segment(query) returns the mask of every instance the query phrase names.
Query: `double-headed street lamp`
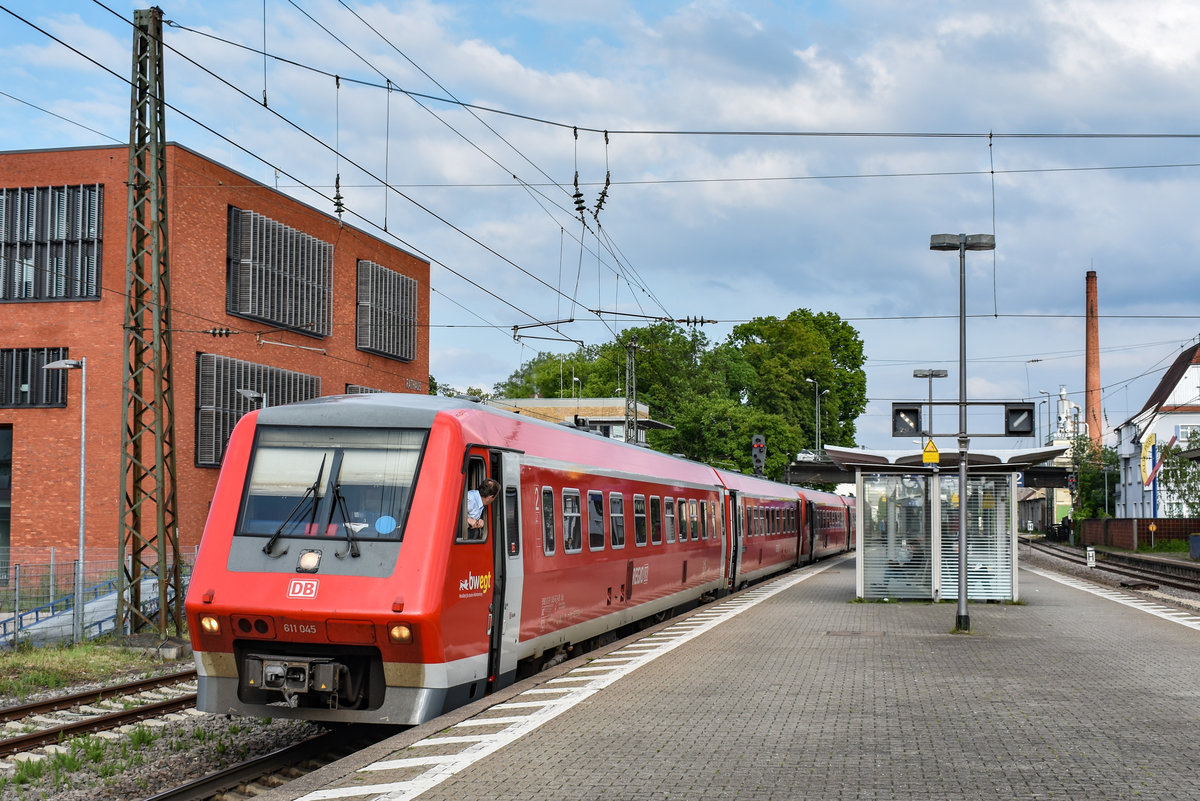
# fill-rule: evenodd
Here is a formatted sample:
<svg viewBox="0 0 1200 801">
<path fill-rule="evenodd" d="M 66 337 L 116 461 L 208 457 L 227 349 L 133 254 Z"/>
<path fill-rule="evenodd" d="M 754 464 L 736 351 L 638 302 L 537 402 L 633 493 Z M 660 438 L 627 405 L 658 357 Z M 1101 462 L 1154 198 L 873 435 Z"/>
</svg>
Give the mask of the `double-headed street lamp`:
<svg viewBox="0 0 1200 801">
<path fill-rule="evenodd" d="M 955 631 L 970 632 L 970 620 L 967 607 L 967 462 L 969 443 L 967 428 L 966 382 L 966 323 L 965 254 L 967 250 L 982 251 L 995 249 L 995 238 L 993 234 L 958 234 L 936 234 L 931 236 L 930 249 L 937 251 L 958 251 L 960 266 L 960 292 L 959 331 L 960 335 L 959 368 L 959 426 L 958 435 L 959 457 L 959 515 L 958 557 L 959 581 Z"/>
<path fill-rule="evenodd" d="M 933 401 L 932 383 L 934 378 L 943 378 L 948 376 L 948 372 L 943 369 L 915 369 L 913 372 L 913 378 L 928 378 L 928 396 L 929 400 L 928 413 L 928 418 L 922 434 L 923 436 L 922 445 L 923 449 L 925 445 L 925 437 L 932 437 L 933 427 L 932 421 Z"/>
<path fill-rule="evenodd" d="M 86 357 L 77 360 L 69 359 L 58 360 L 44 365 L 44 370 L 62 370 L 81 369 L 80 437 L 79 446 L 79 499 L 77 557 L 75 572 L 75 596 L 73 620 L 73 641 L 78 643 L 84 640 L 84 605 L 85 517 L 86 437 L 86 412 L 87 392 Z"/>
<path fill-rule="evenodd" d="M 821 426 L 820 403 L 821 397 L 828 394 L 829 390 L 820 391 L 819 382 L 811 378 L 806 378 L 805 381 L 814 385 L 815 405 L 815 446 L 817 459 L 820 459 L 822 447 L 821 440 Z"/>
</svg>

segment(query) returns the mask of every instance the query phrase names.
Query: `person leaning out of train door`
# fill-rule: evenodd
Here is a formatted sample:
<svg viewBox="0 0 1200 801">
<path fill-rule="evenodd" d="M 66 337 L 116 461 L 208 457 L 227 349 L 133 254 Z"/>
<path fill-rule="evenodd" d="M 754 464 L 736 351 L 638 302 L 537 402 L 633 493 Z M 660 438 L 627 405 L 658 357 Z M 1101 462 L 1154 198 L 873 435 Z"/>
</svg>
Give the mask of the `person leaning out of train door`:
<svg viewBox="0 0 1200 801">
<path fill-rule="evenodd" d="M 491 504 L 499 493 L 499 483 L 493 479 L 488 478 L 481 482 L 477 490 L 470 490 L 467 494 L 467 525 L 469 529 L 481 529 L 485 527 L 484 514 L 485 507 Z"/>
</svg>

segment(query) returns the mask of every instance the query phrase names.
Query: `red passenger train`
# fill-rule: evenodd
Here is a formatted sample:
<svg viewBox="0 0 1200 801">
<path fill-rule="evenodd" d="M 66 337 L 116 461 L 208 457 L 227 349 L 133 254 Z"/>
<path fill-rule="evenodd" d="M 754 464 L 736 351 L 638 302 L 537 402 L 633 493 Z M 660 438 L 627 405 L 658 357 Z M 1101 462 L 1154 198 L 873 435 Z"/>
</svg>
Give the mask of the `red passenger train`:
<svg viewBox="0 0 1200 801">
<path fill-rule="evenodd" d="M 368 394 L 325 398 L 252 412 L 239 423 L 230 439 L 185 603 L 199 675 L 198 707 L 203 711 L 326 721 L 418 724 L 506 684 L 586 643 L 808 561 L 855 547 L 853 499 L 765 481 L 477 404 L 430 396 Z M 466 492 L 490 476 L 501 488 L 481 530 L 466 526 Z"/>
</svg>

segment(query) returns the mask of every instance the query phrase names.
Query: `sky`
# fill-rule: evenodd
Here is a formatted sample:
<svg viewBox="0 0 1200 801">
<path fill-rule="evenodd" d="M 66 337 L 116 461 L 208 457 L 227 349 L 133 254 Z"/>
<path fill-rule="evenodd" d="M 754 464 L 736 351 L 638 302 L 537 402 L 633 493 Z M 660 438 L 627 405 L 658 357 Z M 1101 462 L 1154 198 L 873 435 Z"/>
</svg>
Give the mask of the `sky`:
<svg viewBox="0 0 1200 801">
<path fill-rule="evenodd" d="M 1040 401 L 1064 387 L 1072 401 L 1084 404 L 1085 273 L 1098 274 L 1104 434 L 1140 410 L 1166 368 L 1200 334 L 1200 226 L 1194 224 L 1200 181 L 1200 5 L 1187 1 L 1021 0 L 995 4 L 950 0 L 624 2 L 620 0 L 499 0 L 495 2 L 317 0 L 165 1 L 167 137 L 329 213 L 336 179 L 345 200 L 345 221 L 431 261 L 430 372 L 441 384 L 490 388 L 540 352 L 564 353 L 621 338 L 623 329 L 661 319 L 702 318 L 710 342 L 722 342 L 737 323 L 800 309 L 838 314 L 861 332 L 870 405 L 857 422 L 859 445 L 874 449 L 919 448 L 890 436 L 891 402 L 925 398 L 930 388 L 913 369 L 947 369 L 932 387 L 938 401 L 959 398 L 959 311 L 966 311 L 967 397 L 973 401 Z M 133 4 L 114 0 L 0 0 L 0 151 L 127 142 Z M 966 254 L 966 306 L 960 306 L 959 254 L 929 250 L 930 235 L 992 232 L 997 249 Z M 972 409 L 971 433 L 999 431 L 999 407 Z M 955 430 L 954 411 L 938 409 L 934 430 Z M 1035 446 L 1028 439 L 986 440 L 982 448 Z M 586 212 L 575 213 L 576 180 Z"/>
</svg>

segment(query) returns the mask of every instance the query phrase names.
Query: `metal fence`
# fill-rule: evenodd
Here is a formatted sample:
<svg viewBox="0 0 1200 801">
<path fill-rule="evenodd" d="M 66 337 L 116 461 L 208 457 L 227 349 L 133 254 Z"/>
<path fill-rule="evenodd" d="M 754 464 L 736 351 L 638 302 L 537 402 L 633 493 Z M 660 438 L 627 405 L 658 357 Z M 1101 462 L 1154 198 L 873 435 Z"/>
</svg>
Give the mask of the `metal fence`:
<svg viewBox="0 0 1200 801">
<path fill-rule="evenodd" d="M 49 645 L 73 641 L 77 598 L 82 600 L 82 622 L 83 638 L 90 639 L 114 632 L 116 625 L 116 591 L 120 563 L 117 549 L 90 549 L 82 571 L 82 582 L 77 589 L 75 550 L 48 548 L 42 549 L 21 548 L 19 560 L 15 562 L 9 549 L 0 548 L 0 648 L 9 648 L 18 644 Z M 141 597 L 149 612 L 156 611 L 158 600 L 156 579 L 150 577 L 143 580 Z M 182 587 L 186 588 L 195 557 L 195 549 L 181 556 Z"/>
</svg>

